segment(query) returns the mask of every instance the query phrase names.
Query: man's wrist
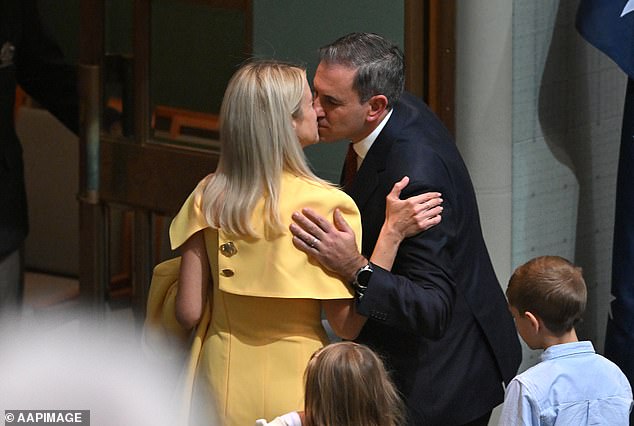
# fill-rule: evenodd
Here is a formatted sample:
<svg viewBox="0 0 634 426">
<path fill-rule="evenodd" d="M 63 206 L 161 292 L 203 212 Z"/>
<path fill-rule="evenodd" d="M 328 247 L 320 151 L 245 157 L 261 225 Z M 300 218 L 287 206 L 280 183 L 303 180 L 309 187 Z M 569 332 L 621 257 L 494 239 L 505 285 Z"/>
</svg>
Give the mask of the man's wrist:
<svg viewBox="0 0 634 426">
<path fill-rule="evenodd" d="M 352 286 L 355 292 L 356 296 L 360 299 L 363 297 L 367 289 L 372 275 L 374 270 L 373 263 L 369 262 L 363 266 L 356 272 L 354 280 L 352 283 Z"/>
<path fill-rule="evenodd" d="M 348 283 L 352 283 L 355 279 L 357 273 L 361 268 L 369 263 L 369 260 L 362 256 L 360 256 L 354 261 L 350 263 L 350 268 L 346 272 L 345 278 Z"/>
</svg>

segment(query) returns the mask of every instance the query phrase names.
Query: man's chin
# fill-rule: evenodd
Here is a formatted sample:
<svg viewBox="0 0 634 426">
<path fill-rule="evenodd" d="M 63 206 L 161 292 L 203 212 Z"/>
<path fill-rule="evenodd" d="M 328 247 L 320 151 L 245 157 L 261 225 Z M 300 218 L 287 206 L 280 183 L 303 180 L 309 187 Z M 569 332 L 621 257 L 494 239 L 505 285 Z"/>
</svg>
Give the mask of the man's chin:
<svg viewBox="0 0 634 426">
<path fill-rule="evenodd" d="M 328 135 L 324 135 L 320 134 L 319 138 L 319 142 L 322 143 L 329 143 L 335 141 L 339 139 L 332 138 L 334 137 Z"/>
<path fill-rule="evenodd" d="M 333 140 L 332 135 L 329 131 L 327 127 L 318 126 L 318 130 L 319 140 L 320 143 L 325 143 L 332 142 Z"/>
</svg>

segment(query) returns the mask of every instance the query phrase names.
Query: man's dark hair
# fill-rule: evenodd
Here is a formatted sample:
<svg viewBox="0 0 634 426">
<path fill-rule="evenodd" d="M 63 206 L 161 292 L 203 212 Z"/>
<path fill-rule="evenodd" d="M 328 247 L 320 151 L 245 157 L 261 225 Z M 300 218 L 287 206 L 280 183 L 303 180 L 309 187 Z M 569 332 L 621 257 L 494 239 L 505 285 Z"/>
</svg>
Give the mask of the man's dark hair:
<svg viewBox="0 0 634 426">
<path fill-rule="evenodd" d="M 405 74 L 404 55 L 398 47 L 381 36 L 373 33 L 352 33 L 338 39 L 332 43 L 321 48 L 319 54 L 320 62 L 345 66 L 358 70 L 353 86 L 358 93 L 361 102 L 367 102 L 372 96 L 381 94 L 387 97 L 388 103 L 388 108 L 392 108 L 398 100 L 404 89 Z"/>
</svg>

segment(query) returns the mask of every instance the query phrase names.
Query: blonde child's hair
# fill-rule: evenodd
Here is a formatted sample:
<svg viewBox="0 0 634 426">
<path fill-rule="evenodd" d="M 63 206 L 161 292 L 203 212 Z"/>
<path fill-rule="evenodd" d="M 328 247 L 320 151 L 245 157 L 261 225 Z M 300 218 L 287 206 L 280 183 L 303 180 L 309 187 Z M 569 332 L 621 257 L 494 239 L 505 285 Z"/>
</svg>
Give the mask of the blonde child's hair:
<svg viewBox="0 0 634 426">
<path fill-rule="evenodd" d="M 308 363 L 305 374 L 306 387 L 305 400 L 305 410 L 306 426 L 398 426 L 404 424 L 404 408 L 403 403 L 380 358 L 369 347 L 351 342 L 340 342 L 331 344 L 316 352 Z"/>
</svg>

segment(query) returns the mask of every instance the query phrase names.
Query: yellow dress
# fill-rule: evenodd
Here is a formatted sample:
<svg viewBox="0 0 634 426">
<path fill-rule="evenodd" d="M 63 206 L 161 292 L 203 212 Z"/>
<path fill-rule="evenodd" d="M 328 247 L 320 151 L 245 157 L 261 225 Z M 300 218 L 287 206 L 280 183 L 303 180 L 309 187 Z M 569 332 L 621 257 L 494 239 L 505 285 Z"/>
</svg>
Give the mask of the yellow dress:
<svg viewBox="0 0 634 426">
<path fill-rule="evenodd" d="M 197 231 L 204 230 L 204 237 L 213 277 L 213 289 L 206 312 L 206 329 L 196 331 L 200 341 L 194 343 L 193 380 L 191 407 L 193 418 L 208 418 L 214 409 L 222 425 L 233 426 L 253 425 L 258 418 L 273 418 L 290 411 L 303 409 L 303 373 L 311 354 L 328 342 L 321 320 L 320 300 L 352 298 L 352 293 L 342 280 L 326 271 L 293 246 L 290 231 L 275 239 L 249 239 L 239 238 L 209 227 L 201 210 L 201 196 L 206 180 L 202 180 L 186 201 L 169 228 L 172 247 L 177 248 Z M 280 216 L 287 229 L 293 212 L 308 206 L 331 220 L 335 207 L 340 208 L 359 240 L 361 235 L 361 224 L 358 210 L 352 199 L 340 190 L 285 173 L 282 179 L 279 204 Z M 261 202 L 254 211 L 253 224 L 260 235 L 264 235 Z"/>
</svg>

